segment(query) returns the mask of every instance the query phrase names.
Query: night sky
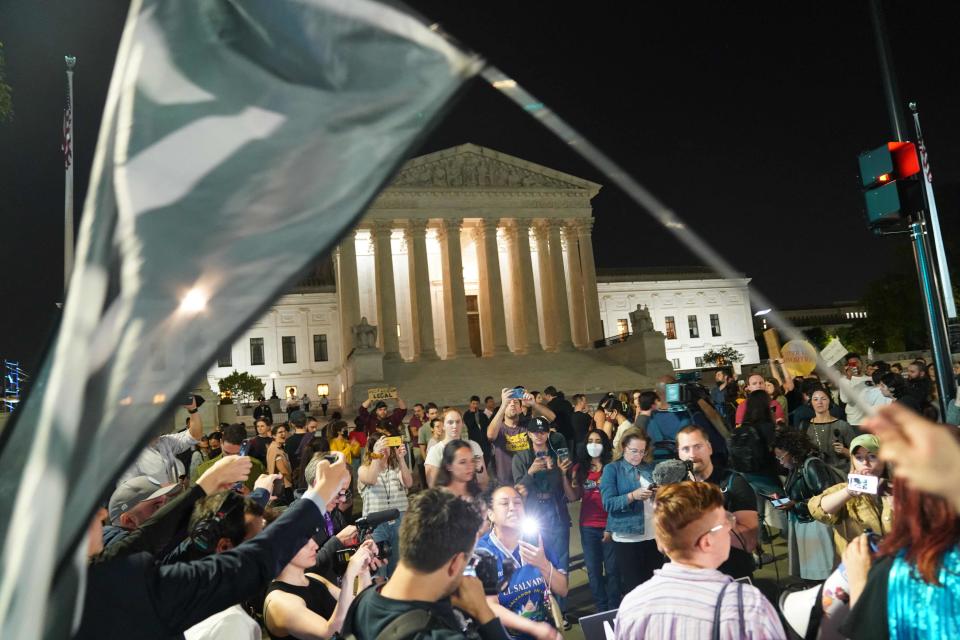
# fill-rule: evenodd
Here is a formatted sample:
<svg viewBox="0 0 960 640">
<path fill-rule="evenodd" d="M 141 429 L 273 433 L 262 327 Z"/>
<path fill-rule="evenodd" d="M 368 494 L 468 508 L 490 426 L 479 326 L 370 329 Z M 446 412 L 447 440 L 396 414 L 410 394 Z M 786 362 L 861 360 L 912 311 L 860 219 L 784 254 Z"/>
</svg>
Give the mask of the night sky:
<svg viewBox="0 0 960 640">
<path fill-rule="evenodd" d="M 702 2 L 662 3 L 461 2 L 437 0 L 410 3 L 471 49 L 481 52 L 603 149 L 703 235 L 776 304 L 786 308 L 859 298 L 868 283 L 893 268 L 895 248 L 907 242 L 903 237 L 878 238 L 866 230 L 857 180 L 856 155 L 891 138 L 866 0 L 838 3 Z M 5 0 L 0 6 L 0 32 L 16 113 L 13 123 L 0 123 L 0 263 L 3 267 L 0 354 L 35 363 L 56 320 L 62 285 L 63 174 L 59 145 L 64 90 L 63 54 L 78 56 L 76 168 L 78 212 L 82 202 L 102 107 L 127 6 L 123 1 Z M 903 99 L 919 101 L 946 235 L 957 236 L 956 210 L 960 205 L 960 75 L 955 25 L 946 3 L 887 2 L 886 11 Z M 505 98 L 476 80 L 415 155 L 470 141 L 603 184 L 610 183 Z M 613 186 L 606 186 L 594 201 L 594 245 L 599 267 L 637 268 L 699 264 Z"/>
</svg>

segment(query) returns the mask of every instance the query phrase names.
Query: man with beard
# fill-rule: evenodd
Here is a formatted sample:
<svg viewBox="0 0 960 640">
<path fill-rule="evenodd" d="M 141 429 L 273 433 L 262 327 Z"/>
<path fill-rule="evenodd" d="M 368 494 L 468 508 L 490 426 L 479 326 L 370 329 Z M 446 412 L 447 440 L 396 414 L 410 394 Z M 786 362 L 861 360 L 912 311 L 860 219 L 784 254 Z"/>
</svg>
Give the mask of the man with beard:
<svg viewBox="0 0 960 640">
<path fill-rule="evenodd" d="M 728 469 L 714 465 L 711 459 L 713 451 L 708 437 L 701 428 L 695 425 L 689 425 L 680 430 L 677 436 L 677 452 L 680 460 L 691 462 L 695 480 L 708 482 L 719 486 L 723 494 L 723 507 L 735 516 L 736 524 L 731 530 L 731 546 L 729 558 L 719 567 L 719 571 L 736 578 L 751 576 L 755 566 L 752 554 L 756 547 L 759 529 L 759 521 L 755 493 L 745 479 L 739 474 Z"/>
<path fill-rule="evenodd" d="M 549 408 L 536 402 L 532 394 L 524 392 L 523 398 L 513 398 L 515 388 L 503 388 L 501 394 L 501 405 L 487 428 L 487 436 L 491 444 L 498 483 L 502 485 L 513 485 L 512 461 L 516 452 L 530 449 L 529 441 L 526 435 L 526 425 L 529 419 L 523 413 L 523 406 L 530 406 L 534 414 L 544 416 L 550 422 L 556 417 Z"/>
</svg>

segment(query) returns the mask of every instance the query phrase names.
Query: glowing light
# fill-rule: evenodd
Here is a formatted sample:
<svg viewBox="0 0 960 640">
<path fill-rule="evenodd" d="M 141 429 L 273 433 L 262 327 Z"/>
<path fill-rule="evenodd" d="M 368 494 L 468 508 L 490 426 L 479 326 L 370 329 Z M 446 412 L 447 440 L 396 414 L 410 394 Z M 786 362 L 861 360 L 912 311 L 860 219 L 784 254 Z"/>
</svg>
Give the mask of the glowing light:
<svg viewBox="0 0 960 640">
<path fill-rule="evenodd" d="M 317 392 L 319 396 L 329 396 L 329 385 L 321 383 L 317 385 Z"/>
<path fill-rule="evenodd" d="M 523 521 L 521 527 L 522 531 L 524 535 L 532 536 L 538 534 L 540 530 L 539 522 L 536 519 L 527 517 Z"/>
<path fill-rule="evenodd" d="M 890 181 L 892 176 L 888 173 L 883 174 L 879 175 L 877 179 L 879 183 L 885 183 Z"/>
<path fill-rule="evenodd" d="M 771 310 L 770 308 L 766 308 L 768 309 L 759 310 L 753 315 L 756 317 L 760 317 L 768 314 L 772 311 Z"/>
<path fill-rule="evenodd" d="M 515 80 L 511 79 L 506 79 L 502 80 L 493 81 L 492 86 L 497 89 L 511 89 L 516 88 L 517 84 Z"/>
<path fill-rule="evenodd" d="M 179 310 L 184 313 L 197 313 L 204 310 L 206 307 L 208 299 L 207 294 L 202 291 L 198 288 L 191 288 L 181 301 Z"/>
<path fill-rule="evenodd" d="M 161 404 L 165 402 L 166 400 L 166 395 L 162 393 L 158 393 L 153 396 L 153 404 Z"/>
<path fill-rule="evenodd" d="M 119 401 L 120 406 L 128 406 L 132 405 L 133 400 L 131 396 L 126 396 Z"/>
</svg>

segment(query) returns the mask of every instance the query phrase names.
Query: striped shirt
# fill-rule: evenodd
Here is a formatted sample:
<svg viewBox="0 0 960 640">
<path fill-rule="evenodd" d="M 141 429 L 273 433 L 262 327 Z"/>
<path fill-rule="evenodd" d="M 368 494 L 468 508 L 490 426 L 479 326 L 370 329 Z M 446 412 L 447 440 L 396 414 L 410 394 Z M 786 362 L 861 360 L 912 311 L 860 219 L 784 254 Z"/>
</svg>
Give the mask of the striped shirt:
<svg viewBox="0 0 960 640">
<path fill-rule="evenodd" d="M 654 572 L 654 577 L 635 588 L 621 602 L 615 624 L 615 636 L 617 640 L 710 638 L 712 634 L 715 608 L 719 594 L 724 584 L 731 582 L 732 578 L 715 570 L 694 568 L 670 562 Z M 747 638 L 777 640 L 786 638 L 780 619 L 770 602 L 753 586 L 745 584 L 743 588 L 743 604 L 745 629 L 740 629 L 736 585 L 727 588 L 722 602 L 720 622 L 720 638 L 728 640 Z"/>
<path fill-rule="evenodd" d="M 395 508 L 402 512 L 406 511 L 408 507 L 408 500 L 406 490 L 403 484 L 399 468 L 385 468 L 377 478 L 377 483 L 373 485 L 368 485 L 358 480 L 358 485 L 363 504 L 362 514 L 365 518 L 371 513 Z"/>
</svg>

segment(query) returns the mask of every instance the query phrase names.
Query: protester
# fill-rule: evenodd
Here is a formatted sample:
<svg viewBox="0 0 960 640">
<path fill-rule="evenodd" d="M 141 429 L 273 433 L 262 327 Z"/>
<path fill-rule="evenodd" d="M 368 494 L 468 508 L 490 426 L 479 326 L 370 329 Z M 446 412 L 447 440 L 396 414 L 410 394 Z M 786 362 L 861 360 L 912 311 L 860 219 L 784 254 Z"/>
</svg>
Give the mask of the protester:
<svg viewBox="0 0 960 640">
<path fill-rule="evenodd" d="M 652 476 L 652 449 L 650 437 L 634 427 L 624 433 L 620 452 L 614 454 L 615 460 L 603 468 L 600 485 L 603 508 L 608 513 L 606 529 L 611 533 L 620 583 L 620 594 L 626 594 L 653 575 L 654 571 L 662 565 L 663 557 L 657 548 L 652 524 L 654 491 Z"/>
<path fill-rule="evenodd" d="M 587 435 L 585 447 L 572 471 L 573 477 L 571 485 L 581 502 L 579 527 L 581 544 L 591 592 L 598 612 L 614 609 L 619 605 L 621 595 L 616 560 L 615 545 L 607 526 L 608 516 L 603 504 L 600 486 L 604 468 L 612 461 L 613 453 L 611 441 L 602 430 L 593 430 Z"/>
<path fill-rule="evenodd" d="M 788 415 L 788 403 L 781 382 L 773 377 L 768 377 L 765 382 L 764 389 L 770 399 L 772 399 L 780 405 L 784 416 Z"/>
<path fill-rule="evenodd" d="M 208 434 L 208 440 L 210 447 L 207 460 L 213 459 L 221 455 L 222 451 L 221 447 L 222 439 L 222 432 L 218 431 Z M 197 476 L 191 471 L 191 480 Z"/>
<path fill-rule="evenodd" d="M 933 397 L 934 387 L 933 380 L 928 375 L 927 370 L 927 366 L 922 360 L 916 360 L 908 365 L 906 371 L 906 385 L 907 391 L 919 405 L 925 405 L 929 403 Z"/>
<path fill-rule="evenodd" d="M 103 527 L 103 545 L 106 547 L 125 538 L 129 533 L 135 530 L 152 516 L 183 487 L 178 483 L 169 483 L 162 485 L 151 477 L 139 476 L 122 482 L 110 497 L 108 509 L 109 524 Z"/>
<path fill-rule="evenodd" d="M 444 489 L 466 500 L 473 502 L 481 502 L 480 497 L 483 491 L 477 479 L 478 469 L 478 464 L 474 457 L 474 453 L 469 441 L 455 439 L 444 445 L 441 463 L 436 476 L 435 487 Z"/>
<path fill-rule="evenodd" d="M 526 435 L 526 426 L 529 420 L 523 413 L 523 408 L 528 407 L 534 413 L 551 422 L 554 415 L 550 409 L 536 402 L 532 394 L 524 391 L 521 398 L 512 397 L 516 390 L 512 388 L 503 388 L 501 392 L 501 405 L 488 426 L 487 434 L 492 446 L 497 480 L 500 485 L 510 485 L 514 484 L 513 467 L 513 459 L 516 454 L 529 448 L 529 441 Z"/>
<path fill-rule="evenodd" d="M 267 450 L 273 442 L 272 431 L 272 418 L 262 417 L 260 418 L 255 418 L 255 424 L 256 436 L 249 439 L 247 454 L 259 460 L 265 467 L 269 466 L 267 462 Z"/>
<path fill-rule="evenodd" d="M 473 506 L 446 491 L 433 489 L 421 492 L 411 499 L 408 511 L 400 528 L 398 565 L 392 577 L 382 588 L 372 587 L 359 594 L 341 633 L 346 637 L 352 634 L 359 640 L 373 640 L 396 636 L 397 627 L 414 611 L 427 613 L 426 621 L 416 637 L 421 638 L 450 639 L 464 637 L 461 619 L 454 607 L 477 623 L 476 633 L 483 640 L 507 640 L 508 636 L 485 596 L 482 584 L 476 577 L 464 577 L 464 570 L 471 564 L 476 535 L 481 523 L 481 515 Z M 543 640 L 560 640 L 555 631 L 547 627 L 548 632 L 540 635 Z"/>
<path fill-rule="evenodd" d="M 338 552 L 348 546 L 355 547 L 359 543 L 357 527 L 350 523 L 352 511 L 352 492 L 347 484 L 326 506 L 324 517 L 324 525 L 317 530 L 313 537 L 319 546 L 314 573 L 334 582 L 339 582 L 341 578 L 342 564 L 337 557 Z M 307 463 L 304 471 L 305 483 L 309 489 L 315 484 L 317 467 L 324 459 L 324 453 L 315 454 Z M 373 564 L 376 569 L 383 563 L 377 558 Z"/>
<path fill-rule="evenodd" d="M 396 565 L 399 551 L 397 541 L 397 537 L 404 513 L 408 506 L 407 490 L 413 485 L 412 474 L 406 463 L 405 446 L 388 447 L 384 436 L 375 432 L 369 437 L 365 456 L 358 473 L 358 486 L 362 501 L 362 516 L 366 517 L 373 513 L 390 509 L 396 509 L 400 512 L 397 519 L 380 524 L 373 530 L 372 537 L 375 542 L 388 541 L 391 547 L 391 554 L 387 566 L 381 569 L 388 577 Z"/>
<path fill-rule="evenodd" d="M 623 409 L 623 404 L 617 399 L 612 397 L 608 397 L 600 403 L 600 407 L 604 412 L 606 421 L 612 425 L 612 442 L 615 452 L 619 449 L 623 434 L 628 430 L 633 427 L 633 423 L 629 420 Z"/>
<path fill-rule="evenodd" d="M 714 373 L 715 386 L 710 389 L 710 397 L 714 407 L 724 420 L 728 419 L 732 414 L 732 408 L 728 401 L 728 387 L 732 386 L 736 387 L 735 379 L 724 370 L 719 370 Z"/>
<path fill-rule="evenodd" d="M 752 554 L 756 548 L 759 526 L 756 498 L 753 490 L 745 479 L 739 474 L 726 468 L 715 465 L 711 459 L 712 447 L 702 428 L 692 425 L 683 428 L 677 435 L 678 457 L 682 460 L 691 462 L 695 479 L 720 486 L 722 492 L 724 508 L 733 514 L 737 522 L 729 533 L 732 537 L 729 558 L 719 567 L 720 571 L 736 578 L 746 577 L 752 574 L 755 564 Z"/>
<path fill-rule="evenodd" d="M 756 391 L 764 391 L 766 394 L 766 386 L 767 382 L 763 375 L 757 373 L 749 375 L 744 393 L 749 394 Z M 774 413 L 774 420 L 775 424 L 786 424 L 785 412 L 779 402 L 768 396 L 768 402 Z M 746 411 L 746 402 L 739 404 L 736 410 L 734 424 L 738 425 L 742 424 Z"/>
<path fill-rule="evenodd" d="M 266 473 L 271 474 L 278 473 L 282 476 L 284 489 L 282 496 L 278 496 L 281 504 L 288 504 L 292 498 L 293 482 L 293 468 L 285 446 L 288 437 L 286 425 L 278 424 L 273 427 L 272 432 L 273 440 L 267 450 L 267 462 Z"/>
<path fill-rule="evenodd" d="M 789 472 L 784 485 L 784 494 L 790 501 L 775 508 L 789 513 L 787 524 L 788 562 L 790 574 L 806 580 L 826 580 L 832 572 L 835 562 L 835 551 L 830 527 L 812 518 L 808 508 L 808 501 L 835 483 L 836 475 L 820 457 L 816 448 L 805 433 L 789 431 L 778 435 L 773 444 L 777 461 Z"/>
<path fill-rule="evenodd" d="M 189 467 L 189 477 L 194 477 L 196 469 L 210 458 L 210 449 L 209 438 L 207 435 L 203 435 L 197 444 L 195 449 L 192 454 Z"/>
<path fill-rule="evenodd" d="M 315 567 L 319 546 L 312 537 L 306 543 L 280 572 L 269 588 L 263 607 L 264 622 L 272 640 L 280 640 L 286 638 L 316 638 L 326 640 L 340 630 L 354 596 L 355 579 L 359 588 L 365 588 L 371 584 L 370 567 L 376 568 L 376 545 L 370 540 L 363 542 L 354 553 L 346 567 L 341 588 L 321 576 L 306 571 Z"/>
<path fill-rule="evenodd" d="M 360 430 L 369 435 L 379 426 L 382 421 L 387 420 L 394 429 L 399 432 L 404 417 L 407 411 L 405 402 L 399 396 L 396 400 L 397 407 L 389 413 L 387 405 L 384 401 L 378 401 L 373 404 L 373 414 L 368 411 L 373 401 L 369 399 L 365 400 L 358 409 L 358 415 L 356 420 Z"/>
<path fill-rule="evenodd" d="M 210 495 L 247 478 L 254 462 L 250 457 L 231 457 L 219 459 L 200 476 L 196 485 L 165 505 L 135 532 L 104 551 L 102 545 L 102 510 L 91 520 L 88 536 L 88 551 L 91 561 L 86 573 L 83 608 L 78 629 L 72 638 L 79 640 L 121 637 L 133 637 L 144 640 L 175 638 L 198 622 L 252 596 L 292 558 L 321 523 L 324 507 L 348 480 L 349 474 L 341 459 L 334 464 L 324 462 L 318 467 L 316 487 L 306 493 L 263 532 L 226 553 L 219 553 L 196 561 L 159 565 L 157 558 L 162 549 L 177 541 L 172 537 L 185 516 L 204 495 Z"/>
<path fill-rule="evenodd" d="M 841 630 L 852 640 L 883 640 L 887 638 L 960 638 L 960 616 L 957 611 L 957 598 L 960 591 L 960 523 L 957 513 L 945 499 L 907 487 L 906 483 L 896 482 L 893 487 L 893 497 L 896 507 L 892 528 L 879 545 L 877 557 L 871 557 L 870 541 L 865 534 L 851 542 L 844 554 L 844 563 L 849 577 L 851 612 Z M 949 437 L 956 439 L 955 431 Z"/>
<path fill-rule="evenodd" d="M 546 405 L 555 416 L 552 422 L 554 422 L 556 431 L 566 439 L 567 443 L 567 447 L 571 452 L 576 450 L 577 441 L 572 422 L 572 415 L 574 411 L 573 405 L 565 398 L 563 393 L 557 390 L 553 385 L 548 385 L 543 391 L 542 395 Z"/>
<path fill-rule="evenodd" d="M 327 427 L 327 439 L 330 451 L 338 451 L 342 452 L 347 464 L 352 464 L 354 458 L 360 456 L 362 449 L 358 442 L 349 439 L 349 433 L 348 424 L 342 420 L 336 420 L 329 423 Z"/>
<path fill-rule="evenodd" d="M 296 410 L 288 415 L 288 430 L 282 448 L 286 453 L 290 463 L 294 467 L 299 466 L 299 455 L 298 457 L 299 446 L 307 431 L 306 427 L 308 419 L 305 413 L 299 410 Z"/>
<path fill-rule="evenodd" d="M 850 467 L 850 445 L 856 434 L 849 424 L 844 420 L 838 419 L 831 414 L 830 409 L 831 399 L 826 390 L 821 387 L 811 392 L 810 403 L 815 415 L 809 421 L 800 424 L 800 430 L 805 431 L 820 453 L 825 463 L 845 473 Z"/>
<path fill-rule="evenodd" d="M 491 446 L 487 436 L 487 432 L 490 420 L 480 408 L 480 397 L 475 395 L 470 398 L 468 410 L 464 412 L 462 417 L 466 430 L 465 436 L 479 445 L 484 457 L 484 462 L 489 466 L 491 458 Z"/>
<path fill-rule="evenodd" d="M 321 437 L 317 437 L 308 442 L 305 449 L 302 449 L 300 457 L 300 466 L 294 469 L 293 476 L 293 484 L 294 498 L 300 492 L 304 491 L 308 486 L 308 481 L 313 477 L 306 472 L 310 463 L 317 454 L 323 454 L 331 452 L 329 444 L 325 438 Z M 352 466 L 351 468 L 351 477 L 353 481 Z M 346 463 L 346 454 L 344 457 Z"/>
<path fill-rule="evenodd" d="M 653 577 L 626 595 L 619 609 L 615 624 L 615 639 L 634 640 L 638 638 L 712 638 L 736 640 L 747 638 L 777 639 L 786 637 L 777 612 L 755 586 L 736 582 L 717 569 L 726 561 L 731 548 L 731 532 L 735 521 L 724 509 L 722 492 L 713 484 L 702 482 L 683 482 L 658 488 L 654 520 L 657 543 L 670 559 Z"/>
<path fill-rule="evenodd" d="M 418 445 L 421 451 L 422 457 L 425 459 L 433 433 L 432 428 L 433 421 L 438 419 L 439 409 L 433 402 L 426 404 L 425 413 L 425 417 L 423 425 L 429 427 L 425 429 L 421 428 L 418 432 Z"/>
<path fill-rule="evenodd" d="M 195 396 L 191 404 L 184 407 L 188 413 L 188 429 L 174 434 L 163 434 L 153 440 L 138 456 L 135 462 L 120 476 L 119 483 L 134 477 L 148 476 L 164 483 L 176 482 L 187 475 L 187 468 L 176 456 L 190 450 L 198 443 L 203 433 L 202 421 L 198 412 Z"/>
<path fill-rule="evenodd" d="M 851 460 L 850 473 L 873 476 L 880 479 L 877 496 L 849 489 L 847 482 L 838 483 L 808 501 L 808 508 L 812 518 L 833 526 L 835 546 L 841 554 L 849 542 L 868 529 L 880 535 L 884 535 L 891 530 L 892 523 L 893 505 L 888 481 L 890 476 L 886 463 L 879 458 L 880 444 L 876 435 L 862 434 L 851 441 Z"/>
<path fill-rule="evenodd" d="M 483 453 L 478 443 L 464 437 L 464 427 L 461 415 L 456 409 L 448 409 L 442 415 L 444 435 L 442 442 L 438 446 L 434 446 L 429 449 L 424 463 L 428 488 L 435 486 L 438 473 L 441 467 L 444 454 L 444 445 L 456 440 L 465 440 L 473 451 L 473 464 L 476 468 L 477 480 L 481 488 L 486 488 L 488 481 Z"/>
<path fill-rule="evenodd" d="M 197 477 L 199 477 L 225 456 L 234 456 L 239 453 L 247 434 L 245 425 L 240 422 L 223 427 L 222 437 L 221 452 L 218 456 L 211 458 L 197 468 Z M 249 475 L 244 484 L 249 491 L 253 490 L 256 481 L 265 471 L 264 467 L 256 458 L 251 458 L 251 466 Z"/>
<path fill-rule="evenodd" d="M 764 391 L 753 391 L 748 396 L 742 424 L 736 426 L 728 444 L 729 454 L 729 468 L 742 474 L 756 494 L 757 511 L 762 523 L 773 526 L 781 530 L 786 529 L 786 520 L 782 511 L 776 510 L 764 496 L 783 493 L 783 489 L 779 477 L 779 468 L 773 453 L 773 442 L 776 432 L 768 393 Z M 767 529 L 762 529 L 761 536 L 767 535 Z"/>
<path fill-rule="evenodd" d="M 589 413 L 586 396 L 582 394 L 575 394 L 572 399 L 574 410 L 571 416 L 571 422 L 577 447 L 574 451 L 575 456 L 579 458 L 582 454 L 583 446 L 592 427 L 592 419 Z"/>
<path fill-rule="evenodd" d="M 568 591 L 567 573 L 562 563 L 543 542 L 543 534 L 549 525 L 538 520 L 540 533 L 524 535 L 525 512 L 523 499 L 514 487 L 504 486 L 496 489 L 491 496 L 490 513 L 493 528 L 477 542 L 477 549 L 485 549 L 496 557 L 499 577 L 504 578 L 504 564 L 512 564 L 514 569 L 506 586 L 498 595 L 487 596 L 490 607 L 516 640 L 539 639 L 555 639 L 561 637 L 548 622 L 551 618 L 548 590 L 554 597 L 565 597 Z"/>
<path fill-rule="evenodd" d="M 646 431 L 653 414 L 656 410 L 658 405 L 658 397 L 655 391 L 642 391 L 637 395 L 636 415 L 634 419 L 634 425 L 642 430 Z"/>
<path fill-rule="evenodd" d="M 855 353 L 849 353 L 846 357 L 843 371 L 854 392 L 860 392 L 867 383 L 872 381 L 871 377 L 866 375 L 860 355 Z M 847 397 L 847 392 L 842 386 L 839 390 L 839 400 L 845 404 L 846 421 L 856 432 L 866 415 L 865 408 L 858 405 L 854 400 L 855 396 Z"/>
</svg>

